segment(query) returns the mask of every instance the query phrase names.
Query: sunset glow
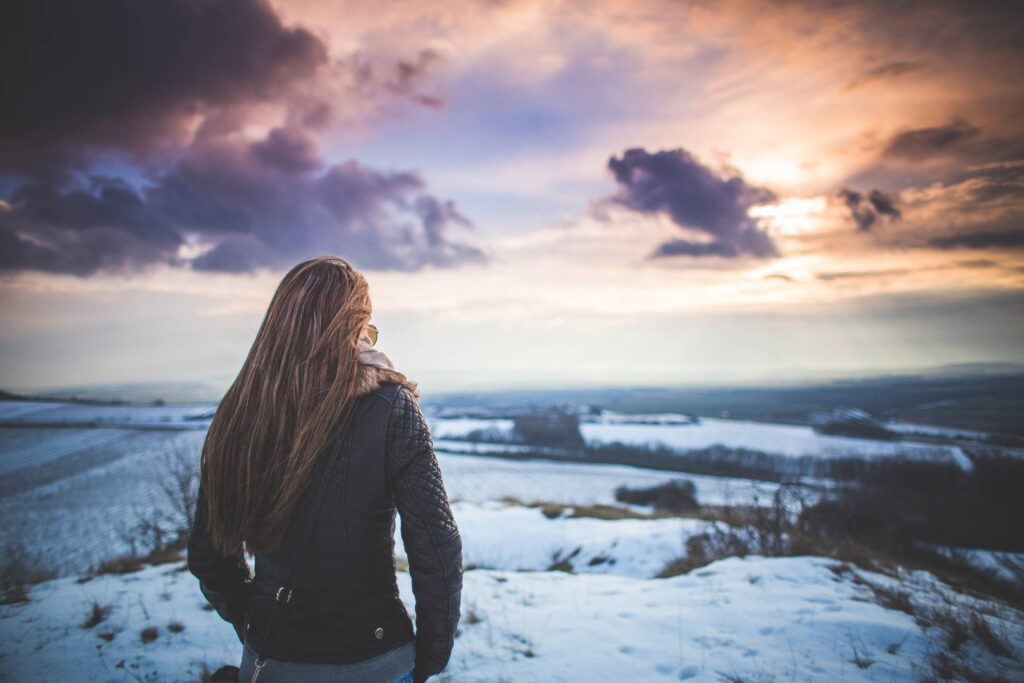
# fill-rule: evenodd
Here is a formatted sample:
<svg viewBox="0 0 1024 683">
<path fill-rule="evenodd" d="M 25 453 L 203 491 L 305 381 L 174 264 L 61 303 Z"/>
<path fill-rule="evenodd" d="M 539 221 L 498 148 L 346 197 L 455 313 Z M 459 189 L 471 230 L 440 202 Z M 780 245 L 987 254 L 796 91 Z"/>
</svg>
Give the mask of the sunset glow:
<svg viewBox="0 0 1024 683">
<path fill-rule="evenodd" d="M 278 0 L 205 19 L 237 26 L 229 39 L 184 41 L 143 17 L 98 52 L 78 52 L 100 20 L 84 9 L 67 13 L 48 43 L 5 35 L 8 46 L 47 52 L 29 72 L 4 75 L 4 113 L 0 115 L 0 300 L 3 385 L 13 388 L 192 379 L 224 384 L 236 373 L 278 280 L 294 262 L 323 252 L 350 259 L 370 281 L 382 347 L 428 391 L 501 386 L 762 380 L 833 376 L 971 362 L 1024 362 L 1024 104 L 1020 12 L 994 5 L 856 3 L 852 4 L 622 2 L 362 3 Z M 131 71 L 95 76 L 90 64 L 118 64 L 124 52 L 152 76 L 134 80 Z"/>
</svg>

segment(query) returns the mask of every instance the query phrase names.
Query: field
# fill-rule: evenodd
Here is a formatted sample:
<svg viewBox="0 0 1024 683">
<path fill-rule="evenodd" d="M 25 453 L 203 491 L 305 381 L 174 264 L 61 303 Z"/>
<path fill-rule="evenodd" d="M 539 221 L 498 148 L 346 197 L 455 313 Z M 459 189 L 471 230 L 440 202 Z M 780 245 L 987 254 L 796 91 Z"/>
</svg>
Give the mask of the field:
<svg viewBox="0 0 1024 683">
<path fill-rule="evenodd" d="M 772 544 L 792 545 L 791 531 L 766 539 L 764 526 L 746 524 L 791 513 L 778 502 L 795 494 L 805 506 L 829 495 L 836 483 L 827 480 L 773 481 L 544 458 L 559 449 L 514 441 L 514 420 L 482 409 L 476 418 L 430 410 L 430 425 L 452 507 L 464 541 L 465 585 L 458 643 L 442 681 L 698 680 L 922 680 L 943 671 L 1009 680 L 1024 657 L 1024 615 L 1013 603 L 987 596 L 927 571 L 885 563 L 859 563 L 808 553 L 768 553 Z M 196 582 L 174 552 L 154 563 L 97 572 L 103 560 L 133 551 L 132 522 L 168 505 L 160 480 L 175 457 L 196 466 L 213 405 L 117 406 L 54 402 L 0 401 L 0 511 L 5 521 L 0 538 L 5 553 L 26 553 L 58 578 L 26 586 L 24 597 L 0 606 L 0 677 L 4 680 L 196 680 L 225 663 L 237 663 L 241 649 L 232 629 L 206 608 Z M 779 458 L 857 458 L 866 462 L 913 461 L 970 472 L 966 451 L 985 434 L 891 422 L 907 439 L 887 441 L 820 434 L 810 426 L 735 419 L 608 412 L 581 417 L 580 432 L 590 448 L 613 443 L 667 447 L 684 460 L 693 449 L 756 450 Z M 625 504 L 616 493 L 621 486 L 637 490 L 690 481 L 700 510 L 680 515 L 647 505 Z M 1024 554 L 979 549 L 939 548 L 990 574 L 1016 581 Z M 408 573 L 398 576 L 406 606 L 414 608 Z M 395 554 L 405 557 L 399 534 Z M 594 644 L 581 657 L 580 643 Z M 481 431 L 501 438 L 480 440 Z"/>
</svg>

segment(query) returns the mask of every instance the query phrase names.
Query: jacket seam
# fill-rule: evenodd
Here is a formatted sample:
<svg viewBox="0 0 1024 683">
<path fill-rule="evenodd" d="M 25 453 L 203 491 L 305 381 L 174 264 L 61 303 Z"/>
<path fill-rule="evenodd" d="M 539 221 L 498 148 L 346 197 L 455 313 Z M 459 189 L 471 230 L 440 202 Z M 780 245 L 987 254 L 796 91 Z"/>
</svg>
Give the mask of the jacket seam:
<svg viewBox="0 0 1024 683">
<path fill-rule="evenodd" d="M 393 490 L 392 486 L 390 468 L 392 454 L 390 438 L 391 434 L 391 422 L 395 399 L 400 391 L 393 398 L 387 399 L 378 394 L 374 394 L 387 402 L 388 406 L 388 411 L 385 423 L 384 435 L 385 455 L 384 471 L 385 477 L 385 486 L 390 494 Z"/>
<path fill-rule="evenodd" d="M 430 544 L 442 569 L 442 579 L 447 595 L 445 605 L 445 620 L 446 650 L 452 637 L 451 630 L 451 603 L 453 594 L 449 579 L 451 575 L 450 569 L 440 550 L 440 544 L 431 526 L 427 524 L 426 526 Z M 411 496 L 422 520 L 427 518 L 423 513 L 423 506 L 419 498 L 415 496 Z M 402 393 L 401 387 L 397 395 Z M 418 544 L 413 544 L 417 547 L 422 547 Z M 390 411 L 389 413 L 389 427 L 390 425 Z M 450 540 L 447 536 L 444 541 Z M 424 548 L 428 545 L 423 543 Z"/>
<path fill-rule="evenodd" d="M 440 550 L 440 545 L 437 541 L 429 524 L 427 527 L 431 540 L 430 544 L 442 569 L 442 579 L 447 594 L 444 611 L 445 615 L 445 624 L 446 650 L 452 637 L 451 630 L 451 604 L 453 593 L 449 582 L 450 573 L 448 564 L 445 560 Z M 422 507 L 417 500 L 417 505 L 422 515 Z"/>
</svg>

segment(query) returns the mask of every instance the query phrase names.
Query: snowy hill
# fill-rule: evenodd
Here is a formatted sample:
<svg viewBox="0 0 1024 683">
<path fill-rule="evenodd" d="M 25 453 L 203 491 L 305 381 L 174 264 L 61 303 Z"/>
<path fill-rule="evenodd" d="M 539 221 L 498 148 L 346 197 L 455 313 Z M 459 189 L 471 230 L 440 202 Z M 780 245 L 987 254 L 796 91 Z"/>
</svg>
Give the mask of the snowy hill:
<svg viewBox="0 0 1024 683">
<path fill-rule="evenodd" d="M 1009 680 L 1019 676 L 1024 644 L 1021 614 L 998 604 L 969 598 L 921 572 L 889 576 L 857 570 L 817 557 L 767 558 L 725 559 L 690 574 L 667 579 L 644 579 L 613 575 L 477 570 L 466 571 L 462 619 L 452 659 L 440 681 L 656 681 L 789 680 L 918 681 L 936 666 L 969 666 Z M 7 681 L 197 681 L 203 673 L 240 659 L 241 649 L 233 630 L 205 607 L 197 583 L 181 562 L 149 567 L 132 574 L 99 576 L 83 583 L 69 577 L 31 587 L 29 603 L 0 606 L 0 679 Z M 408 608 L 412 609 L 409 576 L 400 572 L 399 585 Z M 94 601 L 107 612 L 100 622 L 85 628 Z M 971 616 L 961 625 L 947 616 L 955 609 Z M 954 650 L 949 643 L 964 628 Z"/>
</svg>

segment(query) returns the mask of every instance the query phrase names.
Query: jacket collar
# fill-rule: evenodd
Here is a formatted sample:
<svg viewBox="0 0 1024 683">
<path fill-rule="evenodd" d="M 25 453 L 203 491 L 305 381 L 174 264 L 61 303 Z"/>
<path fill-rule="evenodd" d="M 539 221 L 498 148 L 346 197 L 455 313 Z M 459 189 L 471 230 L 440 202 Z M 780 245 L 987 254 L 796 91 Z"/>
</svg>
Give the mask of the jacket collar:
<svg viewBox="0 0 1024 683">
<path fill-rule="evenodd" d="M 392 363 L 384 353 L 361 342 L 360 347 L 361 352 L 357 366 L 357 385 L 355 395 L 359 396 L 376 391 L 385 382 L 397 382 L 408 390 L 418 402 L 420 395 L 417 383 L 409 379 L 405 375 L 394 368 Z"/>
</svg>

